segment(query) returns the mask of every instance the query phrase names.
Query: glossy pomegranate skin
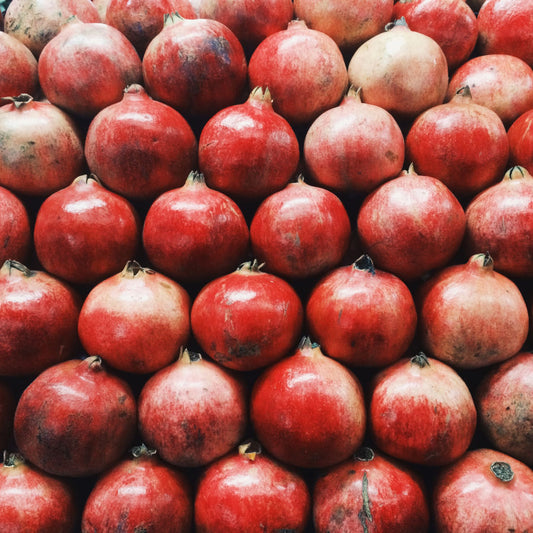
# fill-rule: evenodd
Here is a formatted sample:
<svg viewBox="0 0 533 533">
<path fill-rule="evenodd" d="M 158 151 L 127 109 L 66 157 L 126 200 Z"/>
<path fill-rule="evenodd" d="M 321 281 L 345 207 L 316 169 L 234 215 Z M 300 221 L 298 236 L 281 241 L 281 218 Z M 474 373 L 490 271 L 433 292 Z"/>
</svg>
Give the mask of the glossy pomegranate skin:
<svg viewBox="0 0 533 533">
<path fill-rule="evenodd" d="M 424 34 L 435 40 L 442 49 L 446 57 L 449 71 L 452 72 L 459 66 L 469 59 L 474 50 L 478 36 L 478 22 L 475 14 L 471 7 L 463 0 L 401 0 L 394 3 L 393 19 L 405 18 L 410 29 Z"/>
<path fill-rule="evenodd" d="M 292 20 L 285 29 L 268 36 L 256 48 L 249 61 L 248 69 L 250 89 L 257 86 L 268 87 L 274 100 L 274 109 L 289 121 L 292 126 L 307 125 L 323 112 L 339 103 L 347 87 L 348 80 L 346 68 L 342 54 L 333 39 L 322 32 L 309 28 L 304 20 Z"/>
<path fill-rule="evenodd" d="M 403 358 L 382 370 L 372 378 L 369 391 L 368 419 L 370 434 L 378 449 L 395 458 L 414 464 L 429 466 L 440 466 L 451 463 L 463 455 L 470 445 L 476 428 L 476 410 L 472 396 L 466 383 L 450 366 L 423 354 L 419 354 L 411 358 Z"/>
<path fill-rule="evenodd" d="M 261 451 L 261 447 L 254 443 L 247 442 L 240 446 L 238 451 L 229 454 L 210 465 L 200 477 L 195 500 L 195 512 L 196 532 L 201 533 L 213 533 L 219 531 L 275 532 L 280 531 L 303 532 L 309 520 L 311 507 L 311 497 L 306 483 L 299 474 Z M 252 446 L 259 451 L 251 451 Z"/>
<path fill-rule="evenodd" d="M 4 379 L 0 381 L 0 450 L 8 450 L 12 444 L 13 420 L 17 401 L 13 390 L 8 380 Z"/>
<path fill-rule="evenodd" d="M 255 381 L 251 392 L 250 409 L 250 418 L 258 440 L 271 455 L 287 464 L 303 468 L 326 468 L 346 459 L 361 445 L 366 426 L 366 415 L 362 387 L 357 377 L 342 364 L 324 355 L 318 345 L 314 345 L 305 337 L 297 350 L 291 355 L 266 368 Z"/>
<path fill-rule="evenodd" d="M 197 164 L 197 141 L 192 128 L 182 115 L 169 106 L 152 99 L 141 85 L 133 84 L 126 88 L 121 101 L 107 107 L 98 113 L 91 122 L 88 129 L 84 147 L 87 163 L 91 171 L 99 177 L 108 188 L 130 199 L 152 199 L 169 190 L 183 185 L 189 173 Z"/>
<path fill-rule="evenodd" d="M 228 196 L 207 186 L 201 173 L 193 171 L 182 187 L 165 192 L 152 203 L 145 217 L 142 236 L 144 248 L 152 264 L 163 273 L 180 282 L 206 282 L 232 271 L 244 260 L 249 247 L 249 229 L 243 214 L 238 205 Z"/>
<path fill-rule="evenodd" d="M 207 184 L 211 187 L 240 200 L 261 200 L 284 187 L 295 174 L 299 164 L 300 154 L 298 139 L 290 124 L 280 115 L 274 111 L 272 98 L 268 88 L 255 87 L 251 92 L 246 102 L 227 107 L 214 115 L 205 125 L 200 134 L 198 151 L 200 171 L 204 174 Z"/>
<path fill-rule="evenodd" d="M 151 450 L 142 445 L 132 449 L 130 455 L 102 474 L 93 487 L 85 503 L 81 525 L 81 533 L 95 533 L 103 531 L 142 531 L 154 533 L 161 531 L 172 533 L 187 533 L 192 531 L 192 517 L 193 503 L 189 481 L 184 474 L 163 461 Z"/>
<path fill-rule="evenodd" d="M 46 101 L 35 101 L 30 95 L 20 95 L 14 102 L 0 107 L 0 130 L 6 141 L 0 145 L 0 156 L 3 162 L 0 168 L 0 184 L 16 193 L 34 196 L 46 196 L 68 185 L 78 175 L 82 173 L 85 163 L 81 130 L 69 115 L 56 106 Z"/>
<path fill-rule="evenodd" d="M 121 100 L 125 87 L 134 83 L 140 83 L 142 79 L 141 60 L 133 46 L 119 30 L 102 22 L 82 23 L 74 20 L 64 26 L 60 32 L 45 46 L 39 58 L 38 71 L 40 84 L 46 98 L 52 103 L 64 109 L 71 114 L 85 118 L 91 118 L 104 108 Z"/>
<path fill-rule="evenodd" d="M 509 359 L 521 349 L 527 337 L 529 324 L 528 310 L 522 294 L 515 283 L 509 278 L 494 270 L 493 260 L 488 253 L 479 253 L 471 256 L 466 263 L 447 266 L 438 272 L 420 286 L 417 297 L 417 303 L 419 323 L 419 339 L 425 350 L 436 358 L 456 368 L 470 369 L 481 368 Z"/>
<path fill-rule="evenodd" d="M 362 247 L 373 259 L 377 267 L 395 274 L 405 281 L 416 280 L 433 270 L 444 267 L 454 256 L 459 249 L 464 235 L 466 220 L 463 208 L 458 200 L 448 188 L 439 180 L 431 176 L 417 174 L 411 165 L 409 171 L 405 171 L 398 177 L 383 184 L 365 198 L 357 215 L 357 231 Z"/>
<path fill-rule="evenodd" d="M 379 107 L 362 102 L 360 92 L 351 87 L 338 106 L 324 112 L 312 123 L 305 136 L 303 151 L 306 169 L 310 177 L 316 184 L 339 191 L 355 191 L 367 193 L 389 179 L 397 176 L 402 171 L 405 150 L 403 134 L 398 124 L 391 114 Z"/>
<path fill-rule="evenodd" d="M 229 452 L 242 440 L 247 423 L 247 403 L 245 387 L 242 380 L 219 365 L 206 359 L 199 354 L 184 349 L 177 361 L 154 374 L 146 383 L 142 389 L 139 398 L 139 430 L 144 442 L 157 450 L 162 459 L 173 465 L 187 468 L 204 466 Z"/>
<path fill-rule="evenodd" d="M 250 239 L 254 256 L 265 263 L 265 270 L 282 277 L 297 279 L 307 278 L 321 274 L 339 264 L 348 248 L 351 229 L 350 221 L 346 210 L 338 196 L 324 188 L 307 184 L 300 177 L 297 182 L 291 182 L 283 189 L 267 197 L 256 210 L 250 225 Z"/>
<path fill-rule="evenodd" d="M 1 326 L 0 343 L 0 376 L 29 376 L 37 374 L 50 366 L 65 360 L 72 356 L 77 346 L 77 324 L 81 303 L 79 295 L 73 288 L 42 270 L 31 270 L 17 261 L 6 260 L 0 269 L 0 322 Z"/>
<path fill-rule="evenodd" d="M 473 57 L 459 67 L 451 77 L 446 95 L 446 101 L 450 100 L 460 88 L 468 85 L 471 90 L 473 101 L 478 104 L 483 105 L 497 113 L 506 127 L 510 126 L 519 116 L 533 107 L 533 70 L 529 65 L 516 56 L 505 54 L 489 54 Z"/>
<path fill-rule="evenodd" d="M 533 471 L 524 464 L 501 452 L 485 448 L 481 448 L 469 451 L 455 463 L 447 467 L 440 472 L 435 482 L 432 505 L 436 531 L 452 533 L 464 532 L 479 533 L 490 530 L 499 531 L 527 531 L 533 522 Z M 491 470 L 491 464 L 504 462 L 510 466 L 514 475 L 511 481 L 506 482 L 497 478 Z M 477 489 L 472 492 L 473 485 Z"/>
<path fill-rule="evenodd" d="M 192 116 L 209 117 L 221 109 L 240 100 L 246 84 L 247 64 L 243 48 L 234 33 L 225 25 L 215 20 L 203 19 L 185 19 L 174 15 L 167 18 L 163 29 L 149 44 L 143 57 L 142 65 L 144 82 L 147 90 L 151 96 L 171 106 L 188 117 Z M 169 62 L 168 57 L 174 58 Z"/>
<path fill-rule="evenodd" d="M 326 354 L 351 367 L 382 367 L 393 363 L 403 355 L 415 337 L 417 318 L 415 304 L 410 291 L 403 281 L 391 273 L 375 269 L 370 256 L 362 256 L 351 265 L 340 267 L 331 271 L 315 284 L 306 303 L 305 317 L 311 336 L 316 339 Z"/>
<path fill-rule="evenodd" d="M 191 326 L 195 338 L 205 352 L 218 363 L 228 368 L 245 371 L 253 370 L 267 366 L 280 359 L 294 349 L 301 336 L 303 321 L 303 307 L 297 292 L 283 279 L 268 273 L 262 272 L 256 262 L 249 262 L 244 264 L 234 272 L 218 278 L 204 286 L 194 300 L 191 311 Z"/>
<path fill-rule="evenodd" d="M 24 203 L 14 194 L 8 189 L 0 186 L 0 264 L 3 264 L 6 260 L 11 259 L 19 261 L 23 263 L 28 259 L 32 243 L 32 236 L 29 215 Z"/>
<path fill-rule="evenodd" d="M 495 448 L 533 467 L 533 378 L 533 353 L 527 352 L 521 352 L 506 361 L 492 368 L 485 374 L 477 387 L 474 395 L 479 417 L 479 424 L 481 429 Z"/>
<path fill-rule="evenodd" d="M 11 454 L 5 453 L 3 461 L 0 465 L 0 511 L 2 515 L 2 530 L 7 532 L 30 531 L 37 531 L 45 533 L 74 533 L 78 514 L 78 510 L 74 490 L 66 481 L 45 473 L 27 461 L 19 454 Z"/>
<path fill-rule="evenodd" d="M 425 486 L 422 480 L 414 470 L 391 458 L 367 448 L 362 448 L 354 456 L 331 468 L 318 479 L 313 489 L 313 519 L 316 533 L 340 533 L 346 531 L 364 531 L 366 526 L 368 531 L 396 531 L 400 533 L 421 533 L 429 530 L 429 504 Z"/>
<path fill-rule="evenodd" d="M 518 117 L 509 128 L 507 133 L 508 135 L 510 151 L 510 161 L 513 165 L 517 165 L 525 167 L 533 175 L 533 109 L 527 111 Z"/>
<path fill-rule="evenodd" d="M 92 288 L 83 302 L 78 322 L 78 333 L 82 346 L 88 354 L 99 355 L 112 367 L 125 372 L 145 374 L 154 372 L 173 362 L 179 353 L 180 347 L 186 344 L 190 335 L 190 297 L 183 287 L 171 279 L 151 269 L 141 267 L 136 261 L 129 261 L 120 273 L 107 278 Z"/>
<path fill-rule="evenodd" d="M 139 246 L 141 232 L 139 215 L 133 205 L 126 199 L 104 187 L 94 175 L 83 175 L 78 177 L 68 186 L 47 197 L 38 210 L 35 222 L 34 233 L 35 251 L 40 262 L 49 273 L 75 284 L 95 284 L 112 275 L 121 271 L 127 261 L 134 256 Z"/>
<path fill-rule="evenodd" d="M 453 193 L 462 198 L 469 198 L 498 181 L 506 170 L 509 156 L 509 143 L 505 127 L 497 113 L 486 107 L 475 103 L 470 87 L 462 87 L 450 101 L 427 110 L 415 120 L 406 137 L 406 158 L 413 163 L 418 172 L 440 179 Z"/>
<path fill-rule="evenodd" d="M 479 193 L 469 204 L 466 209 L 466 218 L 467 222 L 464 245 L 467 252 L 471 255 L 477 250 L 489 250 L 494 262 L 494 268 L 499 272 L 508 276 L 519 278 L 533 278 L 533 176 L 523 167 L 515 167 L 508 170 L 501 181 Z"/>
<path fill-rule="evenodd" d="M 137 412 L 135 396 L 127 382 L 106 370 L 99 357 L 91 356 L 82 360 L 71 359 L 50 367 L 37 376 L 22 393 L 16 408 L 14 423 L 14 437 L 19 450 L 32 463 L 50 474 L 68 477 L 85 477 L 101 473 L 113 465 L 131 445 L 136 431 Z"/>
</svg>

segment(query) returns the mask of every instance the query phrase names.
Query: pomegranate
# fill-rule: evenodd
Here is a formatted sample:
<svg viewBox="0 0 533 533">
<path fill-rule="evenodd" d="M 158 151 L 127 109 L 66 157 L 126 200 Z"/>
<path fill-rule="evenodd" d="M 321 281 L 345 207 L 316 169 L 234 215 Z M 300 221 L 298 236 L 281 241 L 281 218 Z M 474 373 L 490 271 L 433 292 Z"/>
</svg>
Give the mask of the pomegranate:
<svg viewBox="0 0 533 533">
<path fill-rule="evenodd" d="M 489 531 L 527 531 L 533 522 L 533 471 L 524 464 L 501 452 L 485 448 L 467 451 L 460 459 L 440 471 L 435 482 L 432 505 L 436 531 L 452 533 L 463 531 L 478 533 Z"/>
<path fill-rule="evenodd" d="M 240 264 L 247 253 L 249 241 L 249 231 L 244 215 L 236 203 L 226 195 L 207 186 L 203 174 L 192 170 L 183 186 L 164 193 L 152 203 L 145 217 L 142 237 L 145 250 L 154 267 L 169 276 L 183 282 L 205 282 L 230 272 Z"/>
<path fill-rule="evenodd" d="M 490 54 L 486 55 L 473 57 L 459 67 L 450 79 L 446 95 L 446 101 L 451 100 L 458 90 L 466 85 L 470 86 L 473 102 L 485 106 L 497 113 L 506 127 L 510 126 L 519 116 L 533 107 L 533 70 L 529 65 L 516 56 L 505 54 Z"/>
<path fill-rule="evenodd" d="M 521 352 L 511 358 L 490 369 L 482 378 L 475 392 L 475 399 L 478 411 L 479 423 L 481 429 L 495 448 L 533 467 L 533 353 L 527 352 Z"/>
<path fill-rule="evenodd" d="M 75 115 L 86 118 L 91 118 L 104 108 L 121 100 L 125 86 L 140 82 L 142 78 L 141 61 L 134 47 L 118 29 L 100 22 L 84 23 L 74 20 L 64 26 L 60 32 L 44 47 L 39 58 L 38 71 L 40 84 L 46 98 L 52 103 Z"/>
<path fill-rule="evenodd" d="M 60 32 L 61 28 L 71 20 L 74 16 L 81 22 L 93 23 L 101 21 L 96 7 L 91 0 L 12 0 L 5 13 L 4 26 L 4 31 L 16 38 L 29 48 L 35 57 L 38 58 L 46 44 Z"/>
<path fill-rule="evenodd" d="M 265 262 L 267 270 L 282 277 L 295 278 L 306 278 L 324 273 L 339 264 L 348 248 L 351 229 L 350 221 L 345 208 L 338 196 L 324 188 L 306 184 L 301 175 L 296 182 L 290 183 L 283 189 L 267 197 L 256 210 L 250 225 L 250 239 L 254 255 L 261 261 Z"/>
<path fill-rule="evenodd" d="M 308 125 L 323 112 L 339 103 L 347 87 L 348 78 L 345 64 L 342 54 L 334 40 L 323 32 L 311 29 L 303 20 L 291 20 L 285 29 L 274 33 L 264 39 L 257 47 L 250 58 L 248 69 L 250 87 L 268 87 L 272 95 L 274 110 L 284 117 L 294 126 Z"/>
<path fill-rule="evenodd" d="M 283 463 L 304 468 L 326 468 L 347 459 L 361 444 L 366 430 L 366 414 L 362 387 L 357 377 L 341 363 L 324 355 L 319 346 L 311 342 L 308 337 L 304 337 L 295 352 L 264 369 L 253 385 L 250 403 L 250 418 L 258 439 L 268 452 Z"/>
<path fill-rule="evenodd" d="M 188 341 L 190 332 L 190 299 L 186 290 L 173 280 L 151 269 L 142 267 L 135 261 L 129 261 L 121 272 L 109 277 L 92 288 L 83 302 L 78 322 L 78 334 L 83 347 L 87 353 L 101 356 L 107 364 L 121 371 L 144 374 L 154 372 L 173 362 L 177 356 L 180 348 Z"/>
<path fill-rule="evenodd" d="M 247 68 L 246 58 L 241 44 L 233 32 L 225 25 L 215 20 L 203 19 L 186 19 L 176 14 L 166 15 L 163 30 L 150 42 L 143 57 L 142 65 L 144 82 L 150 95 L 156 99 L 168 104 L 187 116 L 200 117 L 209 117 L 221 109 L 239 101 L 246 84 Z"/>
<path fill-rule="evenodd" d="M 533 109 L 530 109 L 518 117 L 509 128 L 507 133 L 509 142 L 510 152 L 510 160 L 512 164 L 523 166 L 528 170 L 530 174 L 533 174 Z"/>
<path fill-rule="evenodd" d="M 113 467 L 102 474 L 93 487 L 85 503 L 81 524 L 81 533 L 94 533 L 104 531 L 164 531 L 168 533 L 187 533 L 192 531 L 192 514 L 193 506 L 190 483 L 185 475 L 162 461 L 153 449 L 148 449 L 144 444 L 131 449 L 129 457 L 122 460 Z"/>
<path fill-rule="evenodd" d="M 11 103 L 0 107 L 0 135 L 4 140 L 0 145 L 0 158 L 2 162 L 0 169 L 0 184 L 16 193 L 38 196 L 46 196 L 68 185 L 74 177 L 82 172 L 85 164 L 81 131 L 71 117 L 59 108 L 46 101 L 35 101 L 29 94 L 22 94 L 11 99 Z"/>
<path fill-rule="evenodd" d="M 73 488 L 65 481 L 44 473 L 30 463 L 26 462 L 21 454 L 4 452 L 0 470 L 0 512 L 2 516 L 2 530 L 6 532 L 31 531 L 38 531 L 44 533 L 74 533 L 78 514 L 76 499 Z"/>
<path fill-rule="evenodd" d="M 409 171 L 405 171 L 398 177 L 383 184 L 365 198 L 357 216 L 357 230 L 362 247 L 373 259 L 377 267 L 390 272 L 405 280 L 416 280 L 433 270 L 443 267 L 452 259 L 460 247 L 465 230 L 466 219 L 462 206 L 450 190 L 439 180 L 431 176 L 417 174 L 411 164 Z"/>
<path fill-rule="evenodd" d="M 105 108 L 96 115 L 89 125 L 85 142 L 85 156 L 90 169 L 111 190 L 131 199 L 153 199 L 168 190 L 183 185 L 190 171 L 197 166 L 197 144 L 195 135 L 191 127 L 181 114 L 165 104 L 153 100 L 140 84 L 132 84 L 125 89 L 122 100 Z"/>
<path fill-rule="evenodd" d="M 205 352 L 219 364 L 237 370 L 254 370 L 272 364 L 294 349 L 300 336 L 303 322 L 303 307 L 298 295 L 291 285 L 276 276 L 261 271 L 261 266 L 255 260 L 243 264 L 234 272 L 218 278 L 205 285 L 194 300 L 191 311 L 191 326 L 195 338 Z"/>
<path fill-rule="evenodd" d="M 363 255 L 351 265 L 339 267 L 331 271 L 315 284 L 307 301 L 305 315 L 310 333 L 318 342 L 326 354 L 351 367 L 382 367 L 393 363 L 403 355 L 415 337 L 417 318 L 415 305 L 410 291 L 403 281 L 391 273 L 375 269 L 371 258 L 367 255 Z"/>
<path fill-rule="evenodd" d="M 201 132 L 199 140 L 199 169 L 204 175 L 208 185 L 234 198 L 241 200 L 261 200 L 284 187 L 295 174 L 299 164 L 300 152 L 297 136 L 287 121 L 273 109 L 273 101 L 268 88 L 255 87 L 251 92 L 246 102 L 228 107 L 218 112 L 206 123 Z"/>
<path fill-rule="evenodd" d="M 380 371 L 372 380 L 369 392 L 368 418 L 370 435 L 380 450 L 393 457 L 410 463 L 428 466 L 438 466 L 451 463 L 463 455 L 469 447 L 474 435 L 476 424 L 476 408 L 468 386 L 453 368 L 421 352 L 410 358 L 403 358 Z"/>
<path fill-rule="evenodd" d="M 71 184 L 47 197 L 41 205 L 37 213 L 34 230 L 35 251 L 40 262 L 48 272 L 69 282 L 79 284 L 94 284 L 120 271 L 128 260 L 135 254 L 140 242 L 140 219 L 134 206 L 124 198 L 106 189 L 94 175 L 80 175 Z"/>
<path fill-rule="evenodd" d="M 160 370 L 150 378 L 142 388 L 139 398 L 139 430 L 144 441 L 157 450 L 163 460 L 173 465 L 184 467 L 194 467 L 205 466 L 232 450 L 243 437 L 247 423 L 247 401 L 243 382 L 221 366 L 205 359 L 198 353 L 184 348 L 177 361 Z"/>
<path fill-rule="evenodd" d="M 393 0 L 352 1 L 340 0 L 325 2 L 317 2 L 310 0 L 294 0 L 295 17 L 305 21 L 310 28 L 323 32 L 332 38 L 344 53 L 353 53 L 357 47 L 373 36 L 381 32 L 387 23 L 391 21 L 393 10 Z"/>
<path fill-rule="evenodd" d="M 45 370 L 36 377 L 23 392 L 17 405 L 14 421 L 14 437 L 19 450 L 32 463 L 50 474 L 71 477 L 85 477 L 100 473 L 111 467 L 131 445 L 136 431 L 137 412 L 135 397 L 127 382 L 106 370 L 100 357 L 91 356 L 82 360 L 72 359 L 57 364 Z"/>
<path fill-rule="evenodd" d="M 38 270 L 31 270 L 16 260 L 6 260 L 0 270 L 0 376 L 28 376 L 35 375 L 47 368 L 72 356 L 77 346 L 77 324 L 81 303 L 77 292 L 69 286 L 46 272 Z"/>
<path fill-rule="evenodd" d="M 370 448 L 366 447 L 358 450 L 354 456 L 333 467 L 317 480 L 313 492 L 313 516 L 316 533 L 339 533 L 347 531 L 394 531 L 400 533 L 422 533 L 429 530 L 429 505 L 423 481 L 415 471 L 395 460 L 375 452 Z"/>
<path fill-rule="evenodd" d="M 516 166 L 508 170 L 501 181 L 479 193 L 468 205 L 466 211 L 466 229 L 464 245 L 468 253 L 473 254 L 477 250 L 488 250 L 494 262 L 494 268 L 500 273 L 513 277 L 533 277 L 533 177 L 524 167 Z"/>
<path fill-rule="evenodd" d="M 380 107 L 362 102 L 360 89 L 350 88 L 338 107 L 327 110 L 317 118 L 306 132 L 303 150 L 306 169 L 311 179 L 321 186 L 341 191 L 369 192 L 385 181 L 397 176 L 402 169 L 404 161 L 404 138 L 400 127 L 390 113 Z"/>
<path fill-rule="evenodd" d="M 350 83 L 356 87 L 361 87 L 364 102 L 382 107 L 401 120 L 412 119 L 427 109 L 443 102 L 448 84 L 448 67 L 444 53 L 438 44 L 429 36 L 409 29 L 403 18 L 387 25 L 384 32 L 378 34 L 365 41 L 354 53 L 348 63 L 348 74 Z"/>
<path fill-rule="evenodd" d="M 452 192 L 462 198 L 470 197 L 491 185 L 501 177 L 505 170 L 509 155 L 509 143 L 505 127 L 497 114 L 489 108 L 475 103 L 469 85 L 459 89 L 453 98 L 448 102 L 431 108 L 416 118 L 406 137 L 406 156 L 420 173 L 435 177 L 443 181 Z"/>
<path fill-rule="evenodd" d="M 454 367 L 465 369 L 481 368 L 509 359 L 521 349 L 528 335 L 529 320 L 527 306 L 519 289 L 513 281 L 504 275 L 494 270 L 494 261 L 488 252 L 473 254 L 465 264 L 451 265 L 444 268 L 422 284 L 418 294 L 419 339 L 427 351 L 437 358 Z"/>
<path fill-rule="evenodd" d="M 28 212 L 23 202 L 14 194 L 9 190 L 0 186 L 0 265 L 9 259 L 13 259 L 23 263 L 28 259 L 32 243 L 32 237 Z"/>
<path fill-rule="evenodd" d="M 13 421 L 16 404 L 16 398 L 11 386 L 7 380 L 0 380 L 0 450 L 7 450 L 12 444 Z"/>
<path fill-rule="evenodd" d="M 307 485 L 300 475 L 262 452 L 260 444 L 254 441 L 246 441 L 234 452 L 209 465 L 200 478 L 195 500 L 195 524 L 197 533 L 213 533 L 221 531 L 243 531 L 250 532 L 277 531 L 304 532 L 309 519 L 311 508 L 311 499 Z"/>
</svg>

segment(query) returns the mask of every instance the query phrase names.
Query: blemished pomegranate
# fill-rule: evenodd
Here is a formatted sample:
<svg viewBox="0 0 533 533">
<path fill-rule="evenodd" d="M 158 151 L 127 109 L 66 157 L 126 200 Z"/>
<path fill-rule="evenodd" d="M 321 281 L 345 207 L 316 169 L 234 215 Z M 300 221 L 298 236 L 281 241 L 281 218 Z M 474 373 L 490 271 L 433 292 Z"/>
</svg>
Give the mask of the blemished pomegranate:
<svg viewBox="0 0 533 533">
<path fill-rule="evenodd" d="M 184 348 L 181 352 L 178 360 L 155 373 L 144 385 L 139 395 L 139 430 L 144 442 L 157 450 L 161 458 L 172 465 L 189 468 L 205 466 L 229 452 L 243 439 L 247 424 L 247 402 L 245 384 L 240 378 L 212 361 L 202 358 L 201 354 Z"/>
<path fill-rule="evenodd" d="M 196 528 L 197 533 L 215 533 L 221 531 L 290 531 L 296 533 L 303 533 L 310 518 L 311 506 L 311 498 L 306 482 L 297 472 L 264 453 L 259 442 L 249 440 L 241 444 L 238 449 L 209 465 L 202 474 L 200 478 L 194 503 Z"/>
<path fill-rule="evenodd" d="M 3 264 L 6 260 L 11 259 L 24 263 L 28 260 L 32 244 L 32 235 L 29 214 L 23 202 L 14 194 L 10 190 L 0 186 L 0 264 Z"/>
<path fill-rule="evenodd" d="M 137 261 L 128 261 L 122 271 L 102 281 L 91 289 L 83 302 L 78 322 L 78 333 L 82 346 L 88 354 L 101 356 L 108 365 L 121 371 L 142 374 L 152 373 L 173 362 L 179 354 L 180 348 L 186 344 L 190 335 L 190 297 L 184 288 L 173 280 L 151 269 L 141 266 Z"/>
</svg>

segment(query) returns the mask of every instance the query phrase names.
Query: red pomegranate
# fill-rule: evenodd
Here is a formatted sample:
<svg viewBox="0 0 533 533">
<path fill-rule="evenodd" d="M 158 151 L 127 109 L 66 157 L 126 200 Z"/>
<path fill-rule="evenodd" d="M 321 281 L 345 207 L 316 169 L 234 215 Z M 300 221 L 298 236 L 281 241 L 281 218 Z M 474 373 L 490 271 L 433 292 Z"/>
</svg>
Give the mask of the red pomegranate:
<svg viewBox="0 0 533 533">
<path fill-rule="evenodd" d="M 287 120 L 273 110 L 273 101 L 268 88 L 256 87 L 251 92 L 246 102 L 227 107 L 218 112 L 206 123 L 201 132 L 199 140 L 199 169 L 204 174 L 207 184 L 211 187 L 240 200 L 261 200 L 284 187 L 295 174 L 299 164 L 300 151 L 297 137 Z"/>
<path fill-rule="evenodd" d="M 23 202 L 14 194 L 8 189 L 0 186 L 0 264 L 3 264 L 6 260 L 11 259 L 24 263 L 29 258 L 32 242 L 32 237 L 29 214 Z"/>
<path fill-rule="evenodd" d="M 122 271 L 102 281 L 91 289 L 83 302 L 78 322 L 78 333 L 82 346 L 88 354 L 99 355 L 112 367 L 125 372 L 145 374 L 157 371 L 175 361 L 181 347 L 188 341 L 190 333 L 190 298 L 186 290 L 173 280 L 151 269 L 142 267 L 135 261 L 129 261 Z"/>
<path fill-rule="evenodd" d="M 518 117 L 509 128 L 507 133 L 509 142 L 510 152 L 510 162 L 514 165 L 518 165 L 526 168 L 533 175 L 533 109 L 530 109 Z"/>
<path fill-rule="evenodd" d="M 197 144 L 195 135 L 190 125 L 181 114 L 169 106 L 152 99 L 140 84 L 132 84 L 125 89 L 122 100 L 105 108 L 96 115 L 89 125 L 85 142 L 85 156 L 90 170 L 99 177 L 108 188 L 130 199 L 152 199 L 169 190 L 183 185 L 188 175 L 197 166 Z"/>
<path fill-rule="evenodd" d="M 310 178 L 319 185 L 339 191 L 348 191 L 369 192 L 387 180 L 397 176 L 403 168 L 404 158 L 404 137 L 398 124 L 391 114 L 381 107 L 362 102 L 360 89 L 350 88 L 339 105 L 324 112 L 312 123 L 305 136 L 303 148 L 305 166 Z"/>
<path fill-rule="evenodd" d="M 268 87 L 272 95 L 275 110 L 289 121 L 293 126 L 310 124 L 318 115 L 339 103 L 347 87 L 348 80 L 346 67 L 342 54 L 334 40 L 323 32 L 311 29 L 303 20 L 292 20 L 285 29 L 270 35 L 259 44 L 251 56 L 248 68 L 250 87 Z"/>
</svg>

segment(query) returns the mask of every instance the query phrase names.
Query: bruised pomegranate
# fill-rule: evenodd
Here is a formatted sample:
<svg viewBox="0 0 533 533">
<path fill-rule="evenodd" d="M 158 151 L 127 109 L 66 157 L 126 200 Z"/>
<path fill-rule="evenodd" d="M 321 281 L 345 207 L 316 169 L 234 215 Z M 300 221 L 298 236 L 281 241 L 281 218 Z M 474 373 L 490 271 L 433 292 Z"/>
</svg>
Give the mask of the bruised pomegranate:
<svg viewBox="0 0 533 533">
<path fill-rule="evenodd" d="M 521 166 L 526 168 L 533 175 L 533 109 L 530 109 L 518 117 L 509 128 L 507 133 L 509 142 L 510 154 L 510 163 Z"/>
<path fill-rule="evenodd" d="M 32 238 L 29 215 L 24 203 L 14 194 L 8 189 L 0 186 L 0 264 L 3 264 L 6 260 L 11 259 L 24 263 L 28 258 L 30 251 L 32 242 Z"/>
</svg>

